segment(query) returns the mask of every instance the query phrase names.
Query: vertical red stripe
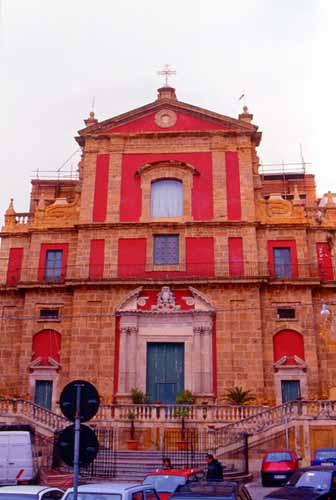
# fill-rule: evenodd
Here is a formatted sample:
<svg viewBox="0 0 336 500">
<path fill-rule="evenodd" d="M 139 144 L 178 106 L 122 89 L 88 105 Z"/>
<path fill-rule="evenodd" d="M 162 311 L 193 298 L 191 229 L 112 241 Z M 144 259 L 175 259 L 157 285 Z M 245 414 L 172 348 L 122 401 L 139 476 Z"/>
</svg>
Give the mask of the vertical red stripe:
<svg viewBox="0 0 336 500">
<path fill-rule="evenodd" d="M 99 240 L 91 240 L 90 252 L 89 273 L 89 279 L 101 278 L 103 277 L 104 269 L 104 258 L 105 240 Z"/>
<path fill-rule="evenodd" d="M 244 267 L 243 246 L 243 242 L 242 238 L 238 237 L 229 237 L 228 240 L 229 265 L 229 272 L 230 276 L 235 277 L 240 277 L 244 275 Z"/>
<path fill-rule="evenodd" d="M 140 238 L 138 239 L 119 239 L 118 244 L 118 277 L 122 277 L 129 278 L 143 276 L 145 275 L 146 267 L 146 238 Z"/>
<path fill-rule="evenodd" d="M 228 220 L 241 220 L 241 207 L 240 184 L 240 174 L 238 152 L 225 152 L 226 164 L 226 182 L 227 204 L 227 210 Z"/>
<path fill-rule="evenodd" d="M 214 276 L 214 242 L 213 238 L 204 238 L 186 238 L 186 271 L 188 276 Z"/>
<path fill-rule="evenodd" d="M 333 274 L 332 259 L 330 250 L 328 242 L 320 242 L 316 244 L 317 255 L 319 270 L 320 278 L 323 280 L 333 280 Z"/>
<path fill-rule="evenodd" d="M 106 218 L 107 207 L 108 191 L 109 165 L 109 154 L 97 154 L 96 167 L 95 189 L 94 193 L 93 216 L 93 222 L 104 222 Z"/>
<path fill-rule="evenodd" d="M 7 273 L 7 285 L 11 286 L 15 286 L 20 280 L 21 276 L 22 265 L 23 255 L 23 248 L 11 248 L 9 253 L 9 257 Z"/>
<path fill-rule="evenodd" d="M 116 402 L 116 396 L 118 392 L 119 376 L 119 372 L 120 350 L 120 318 L 118 315 L 115 319 L 115 347 L 114 366 L 114 370 L 113 391 L 113 402 Z"/>
<path fill-rule="evenodd" d="M 217 385 L 217 349 L 216 328 L 216 316 L 214 316 L 213 319 L 212 340 L 212 360 L 213 380 L 213 392 L 216 399 L 218 390 Z"/>
</svg>

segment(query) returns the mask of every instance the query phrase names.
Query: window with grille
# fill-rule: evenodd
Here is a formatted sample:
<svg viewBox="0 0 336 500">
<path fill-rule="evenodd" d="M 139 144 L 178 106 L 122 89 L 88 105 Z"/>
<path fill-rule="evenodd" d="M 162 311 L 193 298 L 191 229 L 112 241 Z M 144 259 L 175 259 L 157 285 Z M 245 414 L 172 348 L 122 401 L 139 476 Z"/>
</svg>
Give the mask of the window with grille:
<svg viewBox="0 0 336 500">
<path fill-rule="evenodd" d="M 153 253 L 154 261 L 154 265 L 175 265 L 179 263 L 179 235 L 154 235 L 154 249 Z"/>
<path fill-rule="evenodd" d="M 280 319 L 295 319 L 295 309 L 291 308 L 278 308 L 277 311 L 277 318 Z"/>
<path fill-rule="evenodd" d="M 40 309 L 40 313 L 39 318 L 42 320 L 58 320 L 59 318 L 59 309 L 52 309 L 46 308 L 44 309 Z"/>
<path fill-rule="evenodd" d="M 61 280 L 62 276 L 62 266 L 63 250 L 47 250 L 46 254 L 45 267 L 45 271 L 44 275 L 46 281 L 57 281 Z"/>
</svg>

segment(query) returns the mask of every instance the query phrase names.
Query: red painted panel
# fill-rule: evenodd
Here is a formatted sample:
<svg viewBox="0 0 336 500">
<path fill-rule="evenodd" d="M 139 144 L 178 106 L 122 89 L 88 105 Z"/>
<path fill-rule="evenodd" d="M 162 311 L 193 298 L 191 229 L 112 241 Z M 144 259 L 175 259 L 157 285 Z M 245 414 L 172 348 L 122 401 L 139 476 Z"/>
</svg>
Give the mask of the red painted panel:
<svg viewBox="0 0 336 500">
<path fill-rule="evenodd" d="M 226 170 L 226 182 L 227 204 L 227 212 L 228 220 L 241 220 L 241 206 L 240 183 L 240 174 L 238 152 L 225 152 Z"/>
<path fill-rule="evenodd" d="M 44 281 L 44 277 L 46 260 L 46 255 L 48 250 L 62 250 L 63 253 L 62 258 L 62 279 L 64 279 L 66 274 L 67 263 L 68 253 L 68 243 L 62 244 L 41 244 L 39 264 L 38 273 L 38 281 Z"/>
<path fill-rule="evenodd" d="M 243 241 L 241 237 L 229 237 L 228 240 L 229 264 L 229 272 L 230 276 L 237 277 L 244 276 L 244 266 L 243 245 Z"/>
<path fill-rule="evenodd" d="M 106 131 L 106 133 L 121 132 L 128 133 L 147 132 L 151 131 L 162 132 L 172 131 L 211 130 L 227 130 L 231 128 L 218 122 L 212 121 L 208 119 L 199 118 L 190 114 L 174 111 L 177 118 L 176 123 L 172 127 L 164 128 L 158 126 L 155 121 L 156 112 L 147 115 L 122 125 L 117 126 Z M 170 106 L 165 106 L 166 110 Z"/>
<path fill-rule="evenodd" d="M 96 166 L 95 189 L 94 193 L 93 216 L 93 222 L 104 222 L 106 218 L 108 195 L 109 164 L 109 154 L 97 154 Z"/>
<path fill-rule="evenodd" d="M 292 278 L 298 278 L 298 264 L 297 259 L 296 240 L 268 240 L 268 250 L 269 272 L 271 277 L 274 278 L 275 276 L 273 248 L 290 248 L 291 254 L 291 260 Z"/>
<path fill-rule="evenodd" d="M 189 289 L 173 289 L 172 291 L 175 297 L 176 304 L 179 306 L 181 310 L 190 310 L 194 309 L 195 305 L 188 305 L 184 299 L 186 297 L 193 297 Z M 138 297 L 146 298 L 146 303 L 142 306 L 139 305 L 138 308 L 141 310 L 151 310 L 153 305 L 157 304 L 159 290 L 142 290 Z"/>
<path fill-rule="evenodd" d="M 146 267 L 146 238 L 133 239 L 129 239 L 119 239 L 118 244 L 118 277 L 130 278 L 135 277 L 144 276 Z"/>
<path fill-rule="evenodd" d="M 213 238 L 186 238 L 186 268 L 188 276 L 214 276 L 214 243 Z"/>
<path fill-rule="evenodd" d="M 115 404 L 116 400 L 116 396 L 118 392 L 119 376 L 120 353 L 120 318 L 118 315 L 115 319 L 115 347 L 114 366 L 114 370 L 113 391 L 113 401 Z"/>
<path fill-rule="evenodd" d="M 105 240 L 100 240 L 96 239 L 91 241 L 90 250 L 89 273 L 89 278 L 92 279 L 102 278 L 104 271 L 104 258 Z"/>
<path fill-rule="evenodd" d="M 57 331 L 53 330 L 43 330 L 33 336 L 32 355 L 32 361 L 38 358 L 42 358 L 41 365 L 44 366 L 50 365 L 48 358 L 52 358 L 54 360 L 59 363 L 60 361 L 61 335 Z"/>
<path fill-rule="evenodd" d="M 14 286 L 20 281 L 21 275 L 23 255 L 23 248 L 11 248 L 9 254 L 8 266 L 7 271 L 7 280 L 6 282 L 8 286 Z"/>
<path fill-rule="evenodd" d="M 283 356 L 287 356 L 287 360 L 285 364 L 296 364 L 294 356 L 298 356 L 299 358 L 303 360 L 305 359 L 304 352 L 304 344 L 302 335 L 300 333 L 290 330 L 284 330 L 279 332 L 273 337 L 274 357 L 274 362 L 279 361 Z"/>
<path fill-rule="evenodd" d="M 329 244 L 326 242 L 320 242 L 316 244 L 317 256 L 319 268 L 319 272 L 321 280 L 333 280 L 334 278 L 333 274 L 332 259 Z"/>
<path fill-rule="evenodd" d="M 124 154 L 122 164 L 121 194 L 120 215 L 121 222 L 130 221 L 138 222 L 141 215 L 142 206 L 140 177 L 135 176 L 136 171 L 143 165 L 154 162 L 172 160 L 179 161 L 190 164 L 197 169 L 200 175 L 193 177 L 192 200 L 192 215 L 195 220 L 208 220 L 213 218 L 213 192 L 212 169 L 212 155 L 208 152 L 197 152 L 193 153 L 131 154 Z"/>
</svg>

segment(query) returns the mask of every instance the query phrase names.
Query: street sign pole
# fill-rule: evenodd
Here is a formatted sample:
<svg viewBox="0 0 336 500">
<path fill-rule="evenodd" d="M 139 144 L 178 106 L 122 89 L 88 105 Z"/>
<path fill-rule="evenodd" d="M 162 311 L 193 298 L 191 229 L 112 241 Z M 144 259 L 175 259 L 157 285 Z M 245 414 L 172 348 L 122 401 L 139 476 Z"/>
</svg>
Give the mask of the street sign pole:
<svg viewBox="0 0 336 500">
<path fill-rule="evenodd" d="M 76 411 L 75 415 L 74 446 L 74 463 L 73 486 L 73 500 L 77 500 L 78 496 L 78 489 L 79 467 L 79 460 L 80 438 L 80 410 L 81 388 L 82 384 L 78 383 L 76 386 Z"/>
</svg>

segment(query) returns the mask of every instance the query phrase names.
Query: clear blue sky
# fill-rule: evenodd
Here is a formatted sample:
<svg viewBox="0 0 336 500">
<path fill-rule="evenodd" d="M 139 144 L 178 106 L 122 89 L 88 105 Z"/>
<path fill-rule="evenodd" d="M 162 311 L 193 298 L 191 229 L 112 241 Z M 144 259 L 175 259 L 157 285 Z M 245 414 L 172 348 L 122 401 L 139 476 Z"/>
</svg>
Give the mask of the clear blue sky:
<svg viewBox="0 0 336 500">
<path fill-rule="evenodd" d="M 303 146 L 304 160 L 313 162 L 313 169 L 317 175 L 319 193 L 336 189 L 334 138 L 335 101 L 334 90 L 336 86 L 333 49 L 334 39 L 335 2 L 327 0 L 172 0 L 165 2 L 154 0 L 59 0 L 55 2 L 40 0 L 1 0 L 0 40 L 1 102 L 0 138 L 1 148 L 0 217 L 8 205 L 9 198 L 14 197 L 17 211 L 28 210 L 29 180 L 32 170 L 56 170 L 77 147 L 73 139 L 89 112 L 94 95 L 97 119 L 105 119 L 152 101 L 162 80 L 155 72 L 168 62 L 178 71 L 172 80 L 179 99 L 236 118 L 243 104 L 238 98 L 244 90 L 247 104 L 264 135 L 259 155 L 263 162 L 299 162 L 299 143 Z"/>
</svg>

